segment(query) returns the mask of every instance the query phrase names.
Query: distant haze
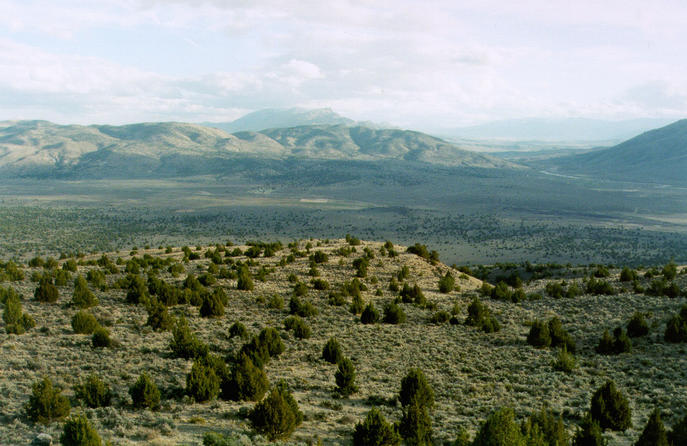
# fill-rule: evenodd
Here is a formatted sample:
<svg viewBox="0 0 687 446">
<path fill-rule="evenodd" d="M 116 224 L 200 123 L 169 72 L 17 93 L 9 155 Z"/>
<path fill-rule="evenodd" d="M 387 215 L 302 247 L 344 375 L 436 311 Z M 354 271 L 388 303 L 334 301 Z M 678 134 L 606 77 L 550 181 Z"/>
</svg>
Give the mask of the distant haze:
<svg viewBox="0 0 687 446">
<path fill-rule="evenodd" d="M 0 120 L 42 119 L 60 123 L 101 124 L 172 121 L 225 123 L 262 109 L 301 107 L 308 109 L 328 108 L 355 121 L 387 122 L 399 127 L 424 130 L 432 128 L 453 129 L 496 121 L 533 117 L 550 119 L 583 118 L 612 121 L 646 118 L 678 119 L 687 116 L 687 40 L 685 36 L 687 2 L 676 0 L 641 1 L 637 0 L 528 0 L 520 2 L 497 0 L 364 1 L 298 2 L 212 0 L 208 1 L 105 0 L 95 1 L 0 0 Z M 564 127 L 559 133 L 569 135 L 571 127 Z"/>
</svg>

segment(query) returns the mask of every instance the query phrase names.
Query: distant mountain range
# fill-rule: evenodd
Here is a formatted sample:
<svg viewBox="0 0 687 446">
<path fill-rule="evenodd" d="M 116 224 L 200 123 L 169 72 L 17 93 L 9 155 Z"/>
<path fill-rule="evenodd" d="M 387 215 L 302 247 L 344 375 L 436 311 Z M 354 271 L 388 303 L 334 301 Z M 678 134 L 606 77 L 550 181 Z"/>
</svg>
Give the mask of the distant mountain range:
<svg viewBox="0 0 687 446">
<path fill-rule="evenodd" d="M 389 160 L 431 163 L 447 166 L 461 166 L 491 168 L 512 168 L 516 165 L 488 156 L 463 150 L 440 139 L 417 132 L 393 129 L 375 129 L 362 126 L 336 125 L 314 125 L 265 130 L 261 132 L 243 131 L 230 134 L 215 128 L 183 123 L 144 123 L 118 126 L 96 125 L 87 126 L 54 124 L 46 121 L 0 121 L 0 174 L 7 176 L 31 176 L 100 177 L 133 175 L 138 176 L 165 176 L 187 174 L 215 173 L 236 159 L 306 159 L 360 161 L 378 161 Z"/>
<path fill-rule="evenodd" d="M 265 109 L 253 112 L 231 122 L 205 122 L 200 125 L 221 129 L 229 133 L 243 131 L 257 131 L 275 128 L 283 128 L 314 125 L 351 125 L 356 124 L 354 120 L 341 116 L 329 108 L 314 109 L 294 108 L 286 108 L 284 109 Z"/>
<path fill-rule="evenodd" d="M 664 184 L 687 184 L 687 118 L 666 126 L 646 132 L 613 147 L 591 151 L 581 154 L 549 159 L 542 162 L 541 166 L 553 169 L 561 173 L 583 175 L 601 179 L 609 179 L 634 182 L 646 182 Z"/>
<path fill-rule="evenodd" d="M 632 137 L 642 132 L 662 126 L 673 121 L 669 119 L 653 118 L 613 121 L 582 118 L 565 118 L 557 119 L 535 118 L 518 119 L 495 121 L 479 125 L 449 129 L 438 129 L 432 132 L 446 137 L 455 138 L 489 139 L 515 141 L 541 141 L 577 143 L 582 142 L 605 143 L 616 143 Z"/>
</svg>

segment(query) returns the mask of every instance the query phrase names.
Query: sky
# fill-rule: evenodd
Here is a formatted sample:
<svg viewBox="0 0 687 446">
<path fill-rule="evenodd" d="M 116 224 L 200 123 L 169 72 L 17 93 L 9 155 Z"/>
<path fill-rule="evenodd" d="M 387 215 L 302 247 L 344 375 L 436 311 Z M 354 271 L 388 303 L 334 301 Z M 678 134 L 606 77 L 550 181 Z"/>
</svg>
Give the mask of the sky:
<svg viewBox="0 0 687 446">
<path fill-rule="evenodd" d="M 119 124 L 145 121 L 226 122 L 262 108 L 300 107 L 313 108 L 328 107 L 352 119 L 384 122 L 406 127 L 457 127 L 496 120 L 529 117 L 563 118 L 576 117 L 617 120 L 648 117 L 687 118 L 687 2 L 680 0 L 578 0 L 574 1 L 552 0 L 393 0 L 283 1 L 275 0 L 0 0 L 0 119 L 44 119 L 59 123 L 98 123 Z"/>
</svg>

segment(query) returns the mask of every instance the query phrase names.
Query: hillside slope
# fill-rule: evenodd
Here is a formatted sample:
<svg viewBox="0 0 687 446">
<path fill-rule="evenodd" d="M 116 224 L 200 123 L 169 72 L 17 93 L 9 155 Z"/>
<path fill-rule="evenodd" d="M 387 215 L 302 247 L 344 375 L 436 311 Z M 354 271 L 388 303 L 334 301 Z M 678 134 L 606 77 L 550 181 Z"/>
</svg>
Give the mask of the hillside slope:
<svg viewBox="0 0 687 446">
<path fill-rule="evenodd" d="M 562 172 L 574 174 L 583 174 L 606 179 L 675 184 L 687 184 L 687 118 L 664 127 L 646 132 L 629 140 L 610 148 L 550 160 L 550 164 Z"/>
<path fill-rule="evenodd" d="M 8 121 L 0 123 L 0 171 L 7 176 L 58 176 L 62 177 L 85 176 L 105 178 L 114 174 L 152 177 L 188 174 L 209 174 L 224 170 L 236 160 L 246 158 L 280 160 L 291 158 L 327 160 L 355 160 L 366 161 L 389 160 L 417 161 L 444 165 L 494 168 L 513 167 L 510 163 L 486 156 L 462 150 L 444 141 L 418 132 L 370 129 L 365 127 L 329 126 L 305 126 L 256 132 L 240 132 L 230 134 L 218 129 L 184 123 L 141 123 L 119 126 L 95 125 L 91 126 L 59 125 L 44 121 Z"/>
</svg>

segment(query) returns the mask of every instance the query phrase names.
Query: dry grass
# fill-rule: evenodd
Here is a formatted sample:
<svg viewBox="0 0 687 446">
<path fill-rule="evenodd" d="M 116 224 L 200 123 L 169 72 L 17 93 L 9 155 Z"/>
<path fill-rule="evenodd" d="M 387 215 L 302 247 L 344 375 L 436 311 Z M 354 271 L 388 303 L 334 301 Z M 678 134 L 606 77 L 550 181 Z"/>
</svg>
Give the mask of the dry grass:
<svg viewBox="0 0 687 446">
<path fill-rule="evenodd" d="M 400 419 L 400 408 L 395 402 L 401 379 L 411 367 L 422 367 L 435 391 L 437 404 L 432 419 L 437 440 L 451 440 L 462 426 L 473 433 L 490 411 L 499 406 L 512 406 L 521 418 L 545 404 L 562 413 L 572 433 L 576 420 L 587 410 L 591 393 L 608 378 L 613 378 L 632 403 L 634 429 L 610 435 L 611 444 L 626 445 L 635 440 L 654 406 L 662 407 L 668 425 L 683 415 L 687 402 L 687 346 L 663 343 L 662 336 L 668 314 L 675 313 L 684 299 L 671 299 L 626 293 L 611 297 L 584 296 L 573 299 L 545 299 L 517 304 L 484 300 L 503 325 L 499 333 L 485 334 L 469 326 L 428 323 L 433 311 L 401 303 L 409 318 L 403 325 L 362 325 L 346 306 L 337 307 L 327 304 L 328 291 L 310 290 L 306 298 L 318 308 L 320 314 L 306 320 L 313 330 L 310 339 L 298 340 L 285 331 L 286 352 L 266 365 L 269 381 L 286 380 L 306 417 L 289 441 L 306 442 L 319 438 L 325 443 L 347 443 L 355 425 L 373 405 L 379 405 L 390 420 Z M 60 287 L 60 300 L 55 304 L 41 304 L 32 300 L 35 284 L 28 279 L 33 269 L 26 268 L 26 280 L 10 284 L 24 295 L 23 308 L 36 318 L 38 327 L 21 336 L 0 334 L 0 444 L 26 444 L 42 431 L 59 438 L 61 423 L 44 426 L 30 422 L 23 413 L 33 382 L 46 375 L 64 387 L 66 396 L 73 396 L 73 386 L 89 373 L 96 373 L 109 383 L 117 395 L 113 408 L 84 409 L 102 436 L 116 444 L 200 444 L 205 431 L 245 434 L 244 441 L 264 442 L 253 434 L 243 415 L 254 404 L 218 401 L 198 405 L 182 395 L 191 361 L 169 358 L 170 332 L 158 333 L 145 326 L 147 315 L 142 307 L 125 304 L 125 290 L 95 291 L 100 303 L 92 312 L 104 322 L 121 345 L 114 349 L 92 349 L 90 336 L 73 334 L 69 321 L 76 310 L 67 306 L 73 287 Z M 242 341 L 228 338 L 228 329 L 233 322 L 242 321 L 253 334 L 266 326 L 282 327 L 292 289 L 287 278 L 292 272 L 307 283 L 309 266 L 307 256 L 281 268 L 278 263 L 287 248 L 273 257 L 255 259 L 260 264 L 275 268 L 264 283 L 256 280 L 253 292 L 237 291 L 235 280 L 218 280 L 230 298 L 222 319 L 201 319 L 195 306 L 175 306 L 172 312 L 186 315 L 193 330 L 218 353 L 225 356 L 239 348 Z M 442 264 L 432 265 L 417 256 L 405 253 L 393 258 L 379 256 L 380 243 L 366 242 L 346 259 L 333 253 L 346 242 L 334 240 L 327 242 L 312 241 L 313 249 L 329 252 L 329 261 L 317 267 L 334 289 L 354 276 L 353 260 L 361 255 L 363 246 L 372 248 L 376 256 L 370 263 L 363 300 L 373 301 L 379 310 L 396 296 L 387 289 L 389 280 L 404 264 L 410 268 L 410 284 L 417 283 L 437 309 L 450 310 L 457 301 L 462 310 L 461 321 L 466 315 L 466 307 L 482 283 L 475 278 L 457 279 L 462 291 L 445 294 L 438 293 L 438 279 L 450 269 Z M 550 318 L 556 314 L 578 343 L 578 368 L 570 375 L 552 370 L 553 351 L 535 349 L 525 344 L 529 320 Z M 632 354 L 600 357 L 593 350 L 603 331 L 625 323 L 636 310 L 651 313 L 649 337 L 635 342 Z M 330 336 L 335 336 L 356 366 L 359 392 L 341 400 L 334 394 L 334 366 L 320 359 L 322 347 Z M 127 390 L 143 370 L 150 374 L 164 393 L 161 411 L 133 411 Z M 285 310 L 269 309 L 260 297 L 268 298 L 274 294 L 284 297 Z M 207 269 L 208 258 L 187 263 L 186 270 L 197 274 Z M 528 291 L 542 291 L 547 281 L 528 284 Z M 186 275 L 174 279 L 165 272 L 160 278 L 179 284 Z M 148 250 L 149 255 L 169 256 L 158 250 Z M 81 275 L 94 266 L 79 266 Z M 109 284 L 122 275 L 108 275 Z M 383 296 L 374 296 L 376 288 L 383 290 Z M 178 248 L 171 256 L 181 258 Z"/>
</svg>

